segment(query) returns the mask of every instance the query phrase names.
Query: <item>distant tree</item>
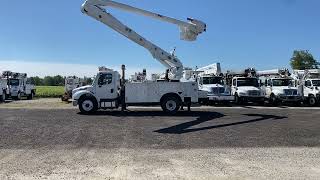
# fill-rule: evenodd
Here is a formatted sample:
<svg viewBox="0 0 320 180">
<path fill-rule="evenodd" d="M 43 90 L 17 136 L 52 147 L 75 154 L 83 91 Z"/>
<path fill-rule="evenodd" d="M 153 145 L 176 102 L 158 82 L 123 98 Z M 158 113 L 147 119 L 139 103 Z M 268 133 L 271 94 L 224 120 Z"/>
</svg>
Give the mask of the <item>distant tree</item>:
<svg viewBox="0 0 320 180">
<path fill-rule="evenodd" d="M 302 70 L 309 69 L 318 69 L 319 67 L 319 62 L 318 62 L 314 59 L 313 55 L 306 50 L 295 50 L 293 53 L 293 55 L 290 61 L 290 64 L 293 70 L 294 69 Z"/>
<path fill-rule="evenodd" d="M 49 76 L 45 76 L 43 80 L 43 84 L 46 86 L 54 86 L 55 82 L 53 77 Z"/>
<path fill-rule="evenodd" d="M 54 81 L 54 86 L 63 86 L 64 84 L 64 77 L 63 77 L 59 75 L 53 77 Z"/>
<path fill-rule="evenodd" d="M 36 77 L 32 77 L 30 78 L 32 83 L 37 86 L 39 86 L 43 85 L 43 79 L 37 76 Z"/>
</svg>

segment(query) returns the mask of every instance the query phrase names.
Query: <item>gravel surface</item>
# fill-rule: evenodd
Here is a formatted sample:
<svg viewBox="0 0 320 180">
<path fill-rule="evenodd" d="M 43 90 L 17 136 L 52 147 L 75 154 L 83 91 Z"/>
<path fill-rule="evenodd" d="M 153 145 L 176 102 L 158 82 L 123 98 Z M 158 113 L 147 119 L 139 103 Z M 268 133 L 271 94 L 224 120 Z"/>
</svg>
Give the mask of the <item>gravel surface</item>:
<svg viewBox="0 0 320 180">
<path fill-rule="evenodd" d="M 231 179 L 319 179 L 320 175 L 320 111 L 316 109 L 262 108 L 247 107 L 237 108 L 207 108 L 193 108 L 193 113 L 181 112 L 175 116 L 167 116 L 158 108 L 133 108 L 124 115 L 119 112 L 102 111 L 92 115 L 85 115 L 79 114 L 77 109 L 36 109 L 0 108 L 0 179 Z"/>
</svg>

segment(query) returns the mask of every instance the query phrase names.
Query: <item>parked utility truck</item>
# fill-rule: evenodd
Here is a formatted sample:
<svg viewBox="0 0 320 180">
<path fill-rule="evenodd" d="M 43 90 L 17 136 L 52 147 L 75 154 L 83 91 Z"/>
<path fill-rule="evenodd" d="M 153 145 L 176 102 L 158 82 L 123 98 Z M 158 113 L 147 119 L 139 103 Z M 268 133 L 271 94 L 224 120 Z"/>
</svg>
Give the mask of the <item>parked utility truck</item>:
<svg viewBox="0 0 320 180">
<path fill-rule="evenodd" d="M 306 70 L 294 70 L 294 72 L 293 76 L 297 82 L 296 85 L 298 87 L 300 94 L 302 94 L 303 97 L 305 102 L 307 102 L 309 105 L 314 106 L 318 104 L 320 104 L 320 69 L 308 69 Z"/>
<path fill-rule="evenodd" d="M 261 104 L 265 103 L 264 102 L 264 94 L 260 86 L 258 78 L 256 75 L 256 70 L 252 68 L 248 68 L 242 72 L 231 72 L 229 71 L 226 75 L 226 79 L 227 83 L 231 85 L 231 94 L 235 99 L 235 103 L 239 104 L 249 102 L 253 102 Z"/>
<path fill-rule="evenodd" d="M 74 76 L 69 76 L 65 78 L 65 84 L 64 91 L 65 91 L 63 96 L 61 98 L 62 101 L 67 101 L 72 98 L 72 91 L 75 89 L 84 85 L 84 80 L 78 77 Z"/>
<path fill-rule="evenodd" d="M 105 68 L 100 69 L 94 81 L 93 85 L 78 88 L 73 91 L 73 105 L 79 105 L 80 112 L 87 113 L 93 112 L 99 109 L 111 109 L 121 107 L 123 111 L 129 105 L 137 105 L 156 104 L 160 105 L 165 112 L 174 113 L 178 111 L 184 105 L 188 106 L 189 111 L 192 103 L 197 103 L 199 95 L 197 83 L 193 82 L 181 82 L 183 71 L 183 66 L 180 60 L 173 54 L 167 52 L 146 39 L 122 23 L 108 12 L 105 7 L 111 7 L 131 12 L 157 19 L 163 21 L 178 25 L 181 31 L 181 39 L 191 41 L 196 40 L 197 36 L 206 30 L 206 24 L 200 21 L 188 17 L 189 22 L 185 22 L 161 15 L 140 9 L 127 5 L 108 0 L 87 0 L 82 6 L 82 12 L 87 15 L 101 22 L 149 51 L 153 57 L 168 69 L 165 74 L 164 79 L 153 82 L 126 82 L 124 75 L 126 67 L 122 66 L 122 76 L 116 71 Z"/>
<path fill-rule="evenodd" d="M 221 73 L 221 68 L 220 63 L 215 63 L 201 68 L 199 68 L 195 71 L 199 72 L 198 74 L 197 81 L 199 86 L 199 90 L 206 91 L 208 96 L 208 101 L 209 103 L 226 102 L 234 101 L 234 96 L 231 95 L 231 88 L 224 81 L 224 76 L 222 72 Z"/>
<path fill-rule="evenodd" d="M 27 74 L 25 73 L 20 73 L 8 71 L 4 71 L 3 73 L 3 77 L 5 77 L 7 81 L 8 88 L 6 93 L 7 97 L 10 97 L 14 99 L 19 100 L 22 98 L 20 97 L 26 96 L 28 100 L 29 99 L 33 99 L 34 95 L 35 97 L 36 89 L 30 78 L 27 78 Z"/>
<path fill-rule="evenodd" d="M 7 84 L 7 80 L 1 77 L 0 78 L 0 102 L 4 102 L 6 100 L 6 96 L 7 88 L 8 87 Z"/>
<path fill-rule="evenodd" d="M 302 95 L 298 92 L 298 88 L 293 85 L 293 78 L 289 76 L 291 75 L 288 69 L 275 69 L 271 70 L 257 71 L 257 76 L 258 74 L 259 78 L 263 85 L 262 88 L 264 91 L 266 100 L 271 104 L 273 105 L 277 105 L 279 103 L 285 102 L 296 103 L 294 104 L 300 105 L 302 101 Z"/>
</svg>

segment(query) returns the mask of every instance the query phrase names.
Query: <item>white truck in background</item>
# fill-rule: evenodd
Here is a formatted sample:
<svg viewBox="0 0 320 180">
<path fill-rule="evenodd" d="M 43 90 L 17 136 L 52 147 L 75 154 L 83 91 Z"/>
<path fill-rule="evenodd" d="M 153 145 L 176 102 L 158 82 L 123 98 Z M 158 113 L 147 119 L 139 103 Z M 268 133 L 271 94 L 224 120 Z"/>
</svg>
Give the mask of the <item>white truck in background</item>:
<svg viewBox="0 0 320 180">
<path fill-rule="evenodd" d="M 185 22 L 161 15 L 109 0 L 87 0 L 82 6 L 82 12 L 87 15 L 101 22 L 149 51 L 153 57 L 168 69 L 164 79 L 153 82 L 126 82 L 125 77 L 125 65 L 122 66 L 122 76 L 116 71 L 101 67 L 92 85 L 81 87 L 73 90 L 72 94 L 73 104 L 78 105 L 81 112 L 86 113 L 90 113 L 100 109 L 114 109 L 120 107 L 124 111 L 128 105 L 143 105 L 156 104 L 161 105 L 162 109 L 166 112 L 173 114 L 185 105 L 190 110 L 191 103 L 198 103 L 199 94 L 196 82 L 180 82 L 183 71 L 183 66 L 180 60 L 173 54 L 167 52 L 162 49 L 135 32 L 130 28 L 123 24 L 109 13 L 104 7 L 111 7 L 135 13 L 178 25 L 181 31 L 181 39 L 191 41 L 196 40 L 197 36 L 206 30 L 206 24 L 200 21 L 188 17 L 189 22 Z"/>
<path fill-rule="evenodd" d="M 310 106 L 314 106 L 318 104 L 320 104 L 320 69 L 309 69 L 305 70 L 294 70 L 293 76 L 296 81 L 296 85 L 298 88 L 303 97 L 305 102 L 307 102 Z"/>
<path fill-rule="evenodd" d="M 230 84 L 231 88 L 231 95 L 235 98 L 234 100 L 236 104 L 240 104 L 244 103 L 251 102 L 262 104 L 264 103 L 264 93 L 261 88 L 259 82 L 258 78 L 256 75 L 256 70 L 252 68 L 248 68 L 242 72 L 227 72 L 226 77 L 227 84 Z"/>
<path fill-rule="evenodd" d="M 65 78 L 64 94 L 63 95 L 61 98 L 62 101 L 67 101 L 72 98 L 72 91 L 75 89 L 80 87 L 84 85 L 84 80 L 78 77 L 74 76 L 69 76 Z"/>
<path fill-rule="evenodd" d="M 264 91 L 265 95 L 265 99 L 271 104 L 274 105 L 278 105 L 278 103 L 286 102 L 295 103 L 296 105 L 300 105 L 303 99 L 302 100 L 302 95 L 298 92 L 298 88 L 294 86 L 293 79 L 293 78 L 289 76 L 291 75 L 288 69 L 273 69 L 271 70 L 257 71 L 257 75 L 258 75 L 260 80 L 262 83 L 262 87 L 261 87 Z"/>
<path fill-rule="evenodd" d="M 7 80 L 1 77 L 0 78 L 0 102 L 5 102 L 6 98 L 7 88 L 8 88 L 7 84 Z"/>
<path fill-rule="evenodd" d="M 4 71 L 2 75 L 7 81 L 8 88 L 7 89 L 6 96 L 14 99 L 19 100 L 24 96 L 26 96 L 30 101 L 35 96 L 36 90 L 36 89 L 30 78 L 27 78 L 27 74 L 25 73 L 20 73 L 8 71 Z"/>
<path fill-rule="evenodd" d="M 221 70 L 221 68 L 220 63 L 216 63 L 200 68 L 196 70 L 198 73 L 197 81 L 199 86 L 199 90 L 205 91 L 207 92 L 208 102 L 209 104 L 221 102 L 227 102 L 234 101 L 234 96 L 231 95 L 231 89 L 224 81 L 224 76 Z"/>
</svg>

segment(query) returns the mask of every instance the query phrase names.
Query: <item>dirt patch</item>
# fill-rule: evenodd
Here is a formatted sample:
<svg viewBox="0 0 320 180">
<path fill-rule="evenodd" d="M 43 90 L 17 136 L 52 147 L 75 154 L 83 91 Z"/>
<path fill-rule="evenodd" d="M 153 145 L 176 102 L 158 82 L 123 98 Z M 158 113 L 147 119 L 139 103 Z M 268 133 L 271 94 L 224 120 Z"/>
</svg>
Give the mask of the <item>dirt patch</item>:
<svg viewBox="0 0 320 180">
<path fill-rule="evenodd" d="M 26 109 L 30 109 L 28 108 L 35 109 L 72 109 L 76 107 L 73 107 L 71 102 L 64 102 L 59 98 L 37 98 L 39 99 L 27 100 L 22 100 L 16 101 L 8 100 L 4 103 L 2 103 L 0 104 L 0 108 L 15 108 L 22 109 L 20 108 Z"/>
</svg>

